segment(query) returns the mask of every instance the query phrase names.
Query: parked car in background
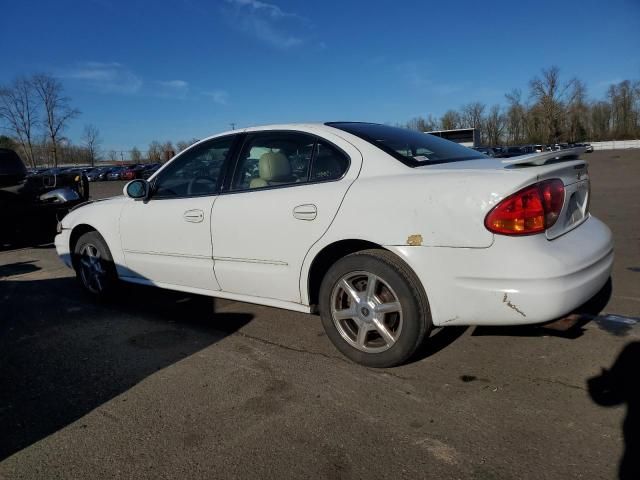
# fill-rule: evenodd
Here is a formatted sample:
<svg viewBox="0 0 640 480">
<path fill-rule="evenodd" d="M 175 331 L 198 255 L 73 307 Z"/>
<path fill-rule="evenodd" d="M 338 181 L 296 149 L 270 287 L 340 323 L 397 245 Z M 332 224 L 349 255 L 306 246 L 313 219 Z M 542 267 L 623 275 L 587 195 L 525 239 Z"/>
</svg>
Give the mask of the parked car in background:
<svg viewBox="0 0 640 480">
<path fill-rule="evenodd" d="M 88 183 L 83 175 L 63 168 L 44 170 L 38 173 L 29 174 L 18 154 L 13 150 L 0 148 L 0 242 L 14 242 L 23 234 L 37 233 L 46 240 L 51 241 L 58 216 L 62 216 L 73 207 L 87 200 L 89 195 Z"/>
<path fill-rule="evenodd" d="M 101 174 L 108 171 L 108 170 L 113 167 L 107 166 L 104 166 L 100 167 L 96 167 L 87 172 L 87 177 L 90 182 L 93 182 L 101 180 L 100 178 L 100 174 Z"/>
<path fill-rule="evenodd" d="M 139 164 L 135 165 L 132 165 L 126 168 L 121 174 L 121 180 L 132 180 L 138 178 L 142 178 L 142 175 L 145 170 L 147 166 L 143 164 Z"/>
<path fill-rule="evenodd" d="M 509 146 L 507 147 L 502 147 L 501 154 L 502 152 L 502 158 L 509 158 L 517 156 L 523 155 L 526 153 L 521 147 L 517 146 Z"/>
<path fill-rule="evenodd" d="M 134 171 L 135 166 L 126 166 L 120 173 L 120 180 L 131 180 L 136 178 L 135 169 Z"/>
<path fill-rule="evenodd" d="M 592 153 L 594 150 L 593 146 L 591 144 L 587 143 L 576 143 L 571 146 L 580 147 L 584 147 L 585 149 L 585 153 Z"/>
<path fill-rule="evenodd" d="M 149 179 L 161 166 L 163 164 L 159 163 L 154 163 L 146 166 L 142 173 L 142 174 L 141 178 L 145 179 Z"/>
<path fill-rule="evenodd" d="M 106 175 L 106 180 L 120 180 L 121 178 L 122 173 L 126 170 L 126 167 L 122 166 L 118 166 L 111 168 Z"/>
<path fill-rule="evenodd" d="M 117 167 L 111 166 L 107 168 L 106 168 L 102 171 L 98 173 L 98 180 L 101 181 L 107 181 L 108 179 L 108 174 Z"/>
<path fill-rule="evenodd" d="M 55 247 L 65 264 L 74 269 L 84 290 L 99 298 L 113 294 L 119 280 L 305 312 L 319 311 L 326 334 L 344 356 L 372 367 L 390 367 L 406 361 L 435 327 L 454 325 L 507 325 L 545 322 L 561 317 L 595 296 L 608 281 L 613 261 L 611 230 L 589 213 L 589 178 L 585 162 L 576 159 L 581 149 L 536 154 L 497 160 L 439 137 L 389 126 L 366 123 L 337 122 L 322 124 L 296 124 L 258 127 L 224 133 L 194 144 L 165 164 L 147 181 L 141 178 L 128 183 L 120 196 L 76 208 L 61 221 Z"/>
<path fill-rule="evenodd" d="M 496 158 L 501 157 L 501 152 L 495 148 L 491 147 L 474 147 L 474 151 L 475 150 L 488 156 Z"/>
</svg>

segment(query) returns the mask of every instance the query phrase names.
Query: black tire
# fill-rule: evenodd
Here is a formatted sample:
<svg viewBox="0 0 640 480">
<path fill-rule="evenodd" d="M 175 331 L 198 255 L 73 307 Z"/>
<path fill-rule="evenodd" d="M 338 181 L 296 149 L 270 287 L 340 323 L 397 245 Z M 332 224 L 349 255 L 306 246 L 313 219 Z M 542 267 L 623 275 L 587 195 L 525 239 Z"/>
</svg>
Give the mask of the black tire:
<svg viewBox="0 0 640 480">
<path fill-rule="evenodd" d="M 92 231 L 82 234 L 74 246 L 73 257 L 73 263 L 77 278 L 85 291 L 93 297 L 97 299 L 105 299 L 110 298 L 115 291 L 118 285 L 118 278 L 114 262 L 109 249 L 105 241 L 97 231 Z"/>
<path fill-rule="evenodd" d="M 330 267 L 321 284 L 319 296 L 319 309 L 324 329 L 329 338 L 344 355 L 356 363 L 371 367 L 392 367 L 403 363 L 411 357 L 433 327 L 428 301 L 421 283 L 412 270 L 400 259 L 392 253 L 384 250 L 366 250 L 343 257 Z M 379 306 L 384 301 L 388 301 L 394 305 L 400 304 L 399 311 L 391 313 L 380 313 L 361 307 L 367 303 L 356 303 L 343 287 L 342 278 L 346 280 L 365 301 L 368 280 L 364 284 L 359 278 L 374 278 L 373 285 L 375 304 Z M 345 305 L 350 310 L 359 311 L 358 318 L 348 318 L 335 321 L 331 308 Z M 385 339 L 378 327 L 380 318 L 390 336 Z M 361 325 L 365 325 L 363 340 L 359 337 Z M 380 300 L 384 294 L 391 300 Z M 358 289 L 358 283 L 363 286 L 363 290 Z M 393 332 L 394 324 L 397 331 Z"/>
</svg>

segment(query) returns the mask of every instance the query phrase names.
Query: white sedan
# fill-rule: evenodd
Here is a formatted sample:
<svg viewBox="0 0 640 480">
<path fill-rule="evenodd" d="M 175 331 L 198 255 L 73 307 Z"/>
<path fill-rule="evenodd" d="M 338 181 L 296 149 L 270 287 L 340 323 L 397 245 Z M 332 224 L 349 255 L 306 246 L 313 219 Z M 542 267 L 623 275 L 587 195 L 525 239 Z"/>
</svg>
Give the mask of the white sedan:
<svg viewBox="0 0 640 480">
<path fill-rule="evenodd" d="M 607 282 L 613 264 L 612 232 L 589 212 L 589 179 L 585 162 L 558 157 L 558 151 L 497 160 L 431 135 L 377 124 L 337 122 L 322 124 L 294 124 L 248 128 L 210 137 L 181 152 L 149 179 L 129 181 L 122 196 L 91 202 L 71 211 L 62 221 L 55 242 L 59 256 L 75 270 L 83 287 L 94 296 L 107 296 L 123 281 L 319 314 L 328 336 L 343 354 L 359 363 L 382 368 L 406 362 L 433 327 L 456 325 L 505 325 L 547 322 L 565 315 L 593 297 Z M 581 152 L 569 150 L 561 152 L 564 157 Z"/>
</svg>

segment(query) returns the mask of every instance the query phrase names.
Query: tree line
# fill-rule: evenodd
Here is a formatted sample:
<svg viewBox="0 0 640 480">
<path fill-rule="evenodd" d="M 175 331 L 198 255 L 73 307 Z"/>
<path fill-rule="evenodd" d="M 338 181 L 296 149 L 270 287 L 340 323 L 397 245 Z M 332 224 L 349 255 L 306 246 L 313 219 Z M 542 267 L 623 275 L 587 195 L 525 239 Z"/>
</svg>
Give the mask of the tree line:
<svg viewBox="0 0 640 480">
<path fill-rule="evenodd" d="M 483 145 L 554 144 L 560 142 L 575 142 L 636 139 L 640 138 L 640 81 L 626 80 L 610 85 L 604 99 L 594 100 L 588 98 L 586 84 L 576 77 L 562 82 L 558 66 L 542 70 L 540 74 L 531 79 L 526 94 L 519 89 L 515 89 L 505 95 L 506 104 L 489 106 L 480 102 L 471 102 L 456 110 L 451 108 L 438 118 L 432 116 L 415 118 L 401 126 L 420 131 L 447 130 L 461 128 L 477 128 Z"/>
<path fill-rule="evenodd" d="M 41 73 L 28 76 L 17 77 L 10 85 L 0 87 L 0 118 L 11 135 L 11 140 L 19 145 L 24 157 L 30 165 L 36 166 L 36 152 L 41 144 L 45 144 L 52 157 L 54 165 L 58 163 L 61 145 L 65 144 L 63 133 L 69 121 L 79 115 L 80 111 L 70 105 L 70 99 L 64 95 L 62 84 L 54 77 L 47 74 Z"/>
<path fill-rule="evenodd" d="M 517 88 L 505 95 L 505 104 L 486 105 L 480 102 L 471 102 L 456 110 L 451 108 L 440 117 L 416 117 L 402 126 L 420 131 L 444 130 L 462 128 L 477 128 L 483 145 L 507 145 L 635 139 L 640 138 L 640 81 L 626 80 L 610 85 L 603 100 L 588 99 L 586 84 L 576 77 L 562 82 L 559 68 L 554 66 L 544 70 L 530 80 L 527 93 Z M 97 160 L 144 162 L 163 162 L 198 140 L 162 141 L 153 140 L 144 152 L 135 147 L 127 151 L 101 150 L 102 141 L 98 128 L 90 124 L 85 126 L 78 146 L 63 135 L 70 122 L 80 115 L 80 111 L 72 106 L 70 98 L 65 95 L 62 83 L 52 75 L 40 73 L 16 78 L 12 83 L 0 87 L 0 124 L 9 135 L 0 135 L 0 147 L 8 147 L 18 151 L 29 165 L 58 165 L 60 158 L 66 163 L 87 163 L 94 165 Z"/>
<path fill-rule="evenodd" d="M 74 145 L 70 139 L 64 136 L 64 132 L 71 121 L 82 113 L 71 105 L 71 99 L 65 95 L 62 83 L 52 75 L 41 73 L 28 76 L 20 76 L 8 85 L 0 85 L 0 125 L 9 135 L 0 135 L 0 147 L 9 148 L 18 151 L 27 164 L 33 167 L 48 165 L 58 166 L 58 162 L 95 165 L 95 161 L 106 160 L 113 162 L 125 160 L 140 163 L 145 161 L 152 162 L 165 161 L 197 141 L 196 139 L 178 141 L 174 144 L 170 141 L 152 141 L 145 153 L 136 147 L 127 151 L 101 150 L 102 140 L 98 127 L 91 124 L 85 125 L 79 145 Z"/>
</svg>

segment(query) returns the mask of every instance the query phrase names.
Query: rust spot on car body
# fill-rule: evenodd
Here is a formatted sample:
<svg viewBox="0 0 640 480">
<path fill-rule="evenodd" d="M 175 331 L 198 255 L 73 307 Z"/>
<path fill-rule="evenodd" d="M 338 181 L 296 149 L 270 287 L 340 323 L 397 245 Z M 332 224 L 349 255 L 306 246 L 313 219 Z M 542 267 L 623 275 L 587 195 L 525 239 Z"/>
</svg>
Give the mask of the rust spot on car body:
<svg viewBox="0 0 640 480">
<path fill-rule="evenodd" d="M 407 239 L 407 244 L 411 246 L 421 246 L 423 241 L 423 239 L 422 235 L 418 234 L 409 235 Z"/>
<path fill-rule="evenodd" d="M 510 308 L 514 310 L 518 313 L 524 317 L 527 315 L 523 312 L 515 305 L 508 299 L 508 297 L 507 293 L 504 293 L 503 302 L 504 303 Z"/>
</svg>

